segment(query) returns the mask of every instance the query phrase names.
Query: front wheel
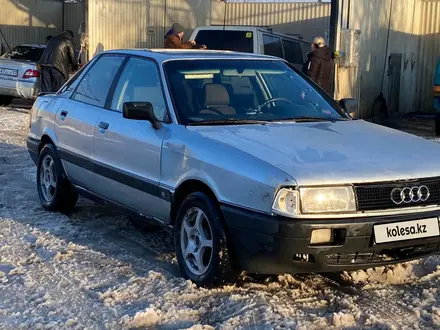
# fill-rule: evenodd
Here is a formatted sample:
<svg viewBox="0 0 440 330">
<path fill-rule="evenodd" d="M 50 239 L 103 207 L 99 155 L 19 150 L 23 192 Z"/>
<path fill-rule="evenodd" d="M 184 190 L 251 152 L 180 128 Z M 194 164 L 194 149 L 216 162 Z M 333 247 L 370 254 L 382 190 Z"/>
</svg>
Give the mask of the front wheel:
<svg viewBox="0 0 440 330">
<path fill-rule="evenodd" d="M 215 202 L 205 194 L 198 192 L 189 195 L 183 202 L 178 212 L 174 234 L 176 253 L 180 269 L 184 277 L 189 279 L 198 285 L 203 286 L 213 286 L 230 282 L 234 282 L 237 278 L 237 272 L 232 268 L 231 259 L 231 255 L 228 247 L 226 234 L 223 225 L 220 212 Z"/>
<path fill-rule="evenodd" d="M 72 187 L 65 174 L 62 165 L 55 148 L 52 144 L 46 144 L 40 152 L 37 170 L 37 188 L 40 200 L 44 208 L 50 211 L 57 211 L 65 213 L 71 211 L 74 207 L 78 198 L 78 192 Z"/>
</svg>

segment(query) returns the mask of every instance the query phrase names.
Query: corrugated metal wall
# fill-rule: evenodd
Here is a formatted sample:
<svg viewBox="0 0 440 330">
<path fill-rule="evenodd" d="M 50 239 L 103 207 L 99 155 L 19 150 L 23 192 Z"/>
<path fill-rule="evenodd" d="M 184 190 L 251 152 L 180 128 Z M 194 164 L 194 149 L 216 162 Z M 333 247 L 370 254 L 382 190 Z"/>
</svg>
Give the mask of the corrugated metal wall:
<svg viewBox="0 0 440 330">
<path fill-rule="evenodd" d="M 225 4 L 217 1 L 201 0 L 134 0 L 127 2 L 119 2 L 104 0 L 90 0 L 88 10 L 90 57 L 97 53 L 97 50 L 119 48 L 146 47 L 157 48 L 163 46 L 164 35 L 169 27 L 175 22 L 181 23 L 186 29 L 187 37 L 196 26 L 215 24 L 222 24 L 225 12 Z M 277 31 L 288 33 L 297 33 L 301 31 L 307 40 L 318 34 L 324 34 L 329 25 L 330 5 L 307 3 L 303 4 L 285 3 L 247 4 L 231 4 L 226 4 L 227 14 L 227 24 L 270 25 Z"/>
<path fill-rule="evenodd" d="M 1 13 L 0 18 L 0 27 L 4 35 L 6 40 L 0 35 L 0 42 L 4 44 L 8 43 L 12 47 L 25 43 L 46 43 L 46 35 L 53 35 L 57 33 L 61 25 L 61 16 L 62 3 L 54 1 L 20 0 L 0 0 Z"/>
<path fill-rule="evenodd" d="M 385 68 L 383 93 L 386 98 L 389 90 L 388 63 L 388 56 L 393 53 L 402 54 L 399 108 L 399 112 L 404 113 L 416 111 L 430 111 L 432 107 L 431 85 L 436 60 L 440 53 L 440 38 L 439 31 L 440 5 L 439 1 L 409 0 L 353 0 L 351 4 L 349 15 L 349 28 L 361 30 L 360 68 L 338 69 L 338 98 L 354 96 L 360 98 L 360 115 L 364 117 L 371 116 L 373 103 L 381 91 L 381 83 Z M 392 8 L 391 25 L 388 50 L 386 52 L 386 44 L 390 10 Z M 359 87 L 354 86 L 358 81 Z M 361 75 L 359 80 L 357 74 Z"/>
<path fill-rule="evenodd" d="M 46 37 L 49 35 L 55 35 L 61 32 L 62 28 L 62 2 L 53 0 L 0 0 L 0 6 L 2 9 L 2 15 L 0 15 L 0 26 L 5 38 L 0 35 L 0 43 L 3 43 L 6 52 L 8 43 L 11 48 L 24 43 L 46 43 Z M 71 29 L 76 35 L 80 23 L 84 18 L 83 4 L 65 4 L 65 8 L 64 19 L 65 29 Z M 80 40 L 76 38 L 77 43 Z"/>
<path fill-rule="evenodd" d="M 64 29 L 69 29 L 73 31 L 75 35 L 75 42 L 78 47 L 80 41 L 78 31 L 80 27 L 81 22 L 85 20 L 84 6 L 82 2 L 80 3 L 65 3 L 64 16 Z"/>
<path fill-rule="evenodd" d="M 318 35 L 324 35 L 329 30 L 330 18 L 330 3 L 237 3 L 230 3 L 226 4 L 221 2 L 212 1 L 212 15 L 211 24 L 223 24 L 225 16 L 225 7 L 226 9 L 226 25 L 233 25 L 271 26 L 277 32 L 294 34 L 299 33 L 303 35 L 305 40 L 309 40 Z"/>
</svg>

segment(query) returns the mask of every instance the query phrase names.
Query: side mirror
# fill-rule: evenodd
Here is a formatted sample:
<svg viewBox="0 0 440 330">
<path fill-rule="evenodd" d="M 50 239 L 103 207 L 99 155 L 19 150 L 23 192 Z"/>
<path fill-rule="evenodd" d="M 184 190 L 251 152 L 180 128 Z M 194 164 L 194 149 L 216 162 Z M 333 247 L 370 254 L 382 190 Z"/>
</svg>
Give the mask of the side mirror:
<svg viewBox="0 0 440 330">
<path fill-rule="evenodd" d="M 138 120 L 149 120 L 155 130 L 159 130 L 162 126 L 162 123 L 158 120 L 154 114 L 153 105 L 149 102 L 127 102 L 123 104 L 123 117 L 127 119 Z"/>
<path fill-rule="evenodd" d="M 347 113 L 353 118 L 356 118 L 356 116 L 358 112 L 358 103 L 356 99 L 352 98 L 344 98 L 339 101 L 339 103 L 345 111 Z"/>
</svg>

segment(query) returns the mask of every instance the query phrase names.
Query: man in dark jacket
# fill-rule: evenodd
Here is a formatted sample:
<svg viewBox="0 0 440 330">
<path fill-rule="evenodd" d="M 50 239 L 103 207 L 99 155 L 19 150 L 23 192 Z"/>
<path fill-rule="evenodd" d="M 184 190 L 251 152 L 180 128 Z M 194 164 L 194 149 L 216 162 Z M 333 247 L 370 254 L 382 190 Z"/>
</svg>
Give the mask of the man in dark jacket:
<svg viewBox="0 0 440 330">
<path fill-rule="evenodd" d="M 182 25 L 178 23 L 174 23 L 172 27 L 167 33 L 165 36 L 165 43 L 164 47 L 166 48 L 175 49 L 205 49 L 206 47 L 207 46 L 197 45 L 195 41 L 191 40 L 192 41 L 184 42 L 183 39 L 184 33 L 184 29 Z"/>
<path fill-rule="evenodd" d="M 50 39 L 42 56 L 38 64 L 39 64 L 41 73 L 41 92 L 57 92 L 69 78 L 70 69 L 77 70 L 78 68 L 78 62 L 75 53 L 74 35 L 72 31 L 68 30 L 63 32 L 59 35 Z"/>
<path fill-rule="evenodd" d="M 307 63 L 303 66 L 303 72 L 311 79 L 329 94 L 331 93 L 331 84 L 333 66 L 333 62 L 330 49 L 325 45 L 325 40 L 321 37 L 317 37 L 313 39 L 312 46 L 312 52 L 308 54 L 308 59 Z"/>
</svg>

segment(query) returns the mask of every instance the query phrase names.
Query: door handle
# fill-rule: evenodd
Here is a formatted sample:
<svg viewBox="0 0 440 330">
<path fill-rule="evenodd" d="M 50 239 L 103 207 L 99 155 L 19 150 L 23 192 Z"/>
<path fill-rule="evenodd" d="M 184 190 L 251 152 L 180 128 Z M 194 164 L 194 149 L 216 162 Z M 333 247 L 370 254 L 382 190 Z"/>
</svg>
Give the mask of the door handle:
<svg viewBox="0 0 440 330">
<path fill-rule="evenodd" d="M 62 121 L 64 120 L 68 113 L 67 111 L 63 110 L 62 109 L 60 117 Z"/>
<path fill-rule="evenodd" d="M 107 130 L 109 126 L 109 124 L 105 122 L 100 122 L 98 125 L 98 127 L 104 130 Z"/>
</svg>

